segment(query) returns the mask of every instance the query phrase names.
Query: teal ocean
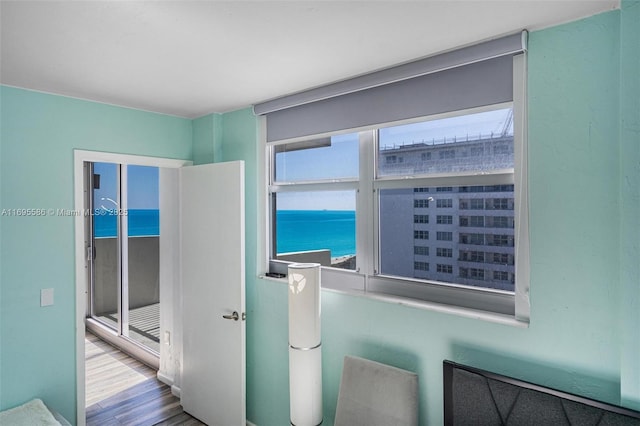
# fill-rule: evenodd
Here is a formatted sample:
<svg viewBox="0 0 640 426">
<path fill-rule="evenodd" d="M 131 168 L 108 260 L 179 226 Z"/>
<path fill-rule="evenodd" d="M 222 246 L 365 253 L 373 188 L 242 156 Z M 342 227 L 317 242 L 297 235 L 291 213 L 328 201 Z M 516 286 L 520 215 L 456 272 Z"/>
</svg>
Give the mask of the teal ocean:
<svg viewBox="0 0 640 426">
<path fill-rule="evenodd" d="M 355 211 L 332 211 L 282 210 L 277 212 L 276 222 L 277 232 L 277 254 L 283 253 L 323 249 L 331 249 L 331 257 L 339 257 L 349 255 L 355 255 Z"/>
<path fill-rule="evenodd" d="M 330 249 L 332 257 L 355 255 L 355 211 L 330 211 L 282 210 L 277 212 L 276 222 L 277 232 L 277 254 L 284 253 L 324 249 Z M 140 210 L 130 209 L 127 214 L 128 224 L 128 236 L 159 236 L 159 210 Z M 117 216 L 108 214 L 102 215 L 95 214 L 94 218 L 95 234 L 97 238 L 113 237 L 117 236 Z"/>
<path fill-rule="evenodd" d="M 159 236 L 159 210 L 139 210 L 131 209 L 127 211 L 128 227 L 128 236 Z M 94 222 L 95 238 L 113 237 L 117 236 L 117 216 L 112 214 L 94 214 Z"/>
</svg>

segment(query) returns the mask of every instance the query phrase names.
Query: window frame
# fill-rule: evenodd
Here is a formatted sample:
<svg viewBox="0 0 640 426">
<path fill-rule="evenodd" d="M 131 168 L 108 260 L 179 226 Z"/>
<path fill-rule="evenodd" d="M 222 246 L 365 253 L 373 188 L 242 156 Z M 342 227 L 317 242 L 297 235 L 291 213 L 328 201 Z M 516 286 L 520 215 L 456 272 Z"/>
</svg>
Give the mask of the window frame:
<svg viewBox="0 0 640 426">
<path fill-rule="evenodd" d="M 356 270 L 346 270 L 323 266 L 323 287 L 419 307 L 455 312 L 464 315 L 511 323 L 508 318 L 517 320 L 513 324 L 528 325 L 530 313 L 529 288 L 528 192 L 526 184 L 527 168 L 526 53 L 513 56 L 513 102 L 387 123 L 381 123 L 364 128 L 296 138 L 266 144 L 267 190 L 267 247 L 265 264 L 270 272 L 286 273 L 288 262 L 273 260 L 272 255 L 274 248 L 271 215 L 276 215 L 272 200 L 276 192 L 303 191 L 350 190 L 356 191 Z M 377 269 L 380 264 L 379 195 L 381 190 L 419 187 L 474 186 L 472 185 L 514 185 L 515 212 L 516 224 L 514 228 L 516 281 L 514 292 L 431 281 L 382 275 Z M 484 111 L 501 107 L 510 104 L 513 108 L 514 132 L 514 168 L 486 173 L 465 172 L 427 176 L 376 176 L 378 156 L 377 149 L 378 133 L 376 129 L 457 115 Z M 275 182 L 272 164 L 274 146 L 284 143 L 293 143 L 307 139 L 355 132 L 359 132 L 360 175 L 358 179 L 329 179 L 321 181 L 294 183 Z"/>
</svg>

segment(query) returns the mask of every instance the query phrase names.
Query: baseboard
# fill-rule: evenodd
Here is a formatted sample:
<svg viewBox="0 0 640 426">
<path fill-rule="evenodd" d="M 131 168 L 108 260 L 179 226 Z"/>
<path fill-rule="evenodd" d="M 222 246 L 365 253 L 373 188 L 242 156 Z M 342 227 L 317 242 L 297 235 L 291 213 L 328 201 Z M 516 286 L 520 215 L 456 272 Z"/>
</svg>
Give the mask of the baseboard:
<svg viewBox="0 0 640 426">
<path fill-rule="evenodd" d="M 174 380 L 172 377 L 168 376 L 163 373 L 159 371 L 157 373 L 157 379 L 161 382 L 169 386 L 173 386 L 174 382 Z"/>
<path fill-rule="evenodd" d="M 247 421 L 246 424 L 246 426 L 258 426 L 253 423 L 249 421 Z"/>
<path fill-rule="evenodd" d="M 172 385 L 171 388 L 171 393 L 178 398 L 181 398 L 181 388 L 175 385 Z"/>
</svg>

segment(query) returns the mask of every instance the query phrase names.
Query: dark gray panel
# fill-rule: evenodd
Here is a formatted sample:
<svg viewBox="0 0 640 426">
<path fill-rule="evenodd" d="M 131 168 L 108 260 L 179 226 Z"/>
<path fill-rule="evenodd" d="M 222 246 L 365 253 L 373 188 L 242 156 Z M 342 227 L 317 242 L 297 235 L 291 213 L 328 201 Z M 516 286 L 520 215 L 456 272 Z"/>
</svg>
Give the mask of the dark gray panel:
<svg viewBox="0 0 640 426">
<path fill-rule="evenodd" d="M 503 425 L 493 401 L 486 379 L 482 376 L 465 371 L 457 369 L 453 371 L 453 382 L 452 391 L 453 395 L 460 396 L 455 398 L 453 402 L 453 416 L 455 425 L 470 425 L 474 426 L 481 425 Z"/>
</svg>

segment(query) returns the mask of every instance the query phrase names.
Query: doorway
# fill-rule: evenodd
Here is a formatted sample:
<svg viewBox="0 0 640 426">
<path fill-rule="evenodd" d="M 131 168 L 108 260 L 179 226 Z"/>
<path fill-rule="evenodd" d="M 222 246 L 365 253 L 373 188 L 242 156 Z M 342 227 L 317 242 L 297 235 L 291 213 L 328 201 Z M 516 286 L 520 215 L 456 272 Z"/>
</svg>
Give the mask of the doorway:
<svg viewBox="0 0 640 426">
<path fill-rule="evenodd" d="M 74 150 L 74 188 L 75 210 L 82 213 L 75 217 L 76 289 L 76 329 L 77 425 L 86 425 L 85 330 L 89 329 L 103 340 L 115 340 L 128 354 L 134 354 L 146 364 L 162 371 L 165 379 L 172 379 L 172 365 L 176 358 L 172 352 L 172 345 L 180 339 L 180 333 L 174 333 L 175 296 L 172 292 L 176 278 L 177 237 L 173 231 L 176 227 L 177 193 L 174 189 L 178 169 L 192 164 L 190 161 L 88 151 Z M 135 309 L 155 305 L 148 300 L 138 300 L 136 279 L 141 275 L 155 277 L 140 285 L 157 286 L 157 291 L 142 291 L 146 297 L 154 297 L 159 302 L 163 292 L 168 303 L 155 304 L 159 312 L 144 313 Z M 145 173 L 158 176 L 157 188 L 149 187 L 148 177 L 134 178 Z M 154 275 L 148 273 L 148 268 L 139 266 L 157 258 L 154 262 L 159 264 Z M 157 330 L 138 321 L 145 319 L 154 326 L 158 317 L 162 319 Z M 101 291 L 103 300 L 92 299 L 93 294 Z M 159 209 L 151 200 L 159 193 Z M 139 210 L 130 217 L 124 215 L 126 210 Z M 171 346 L 161 336 L 165 334 L 171 336 Z M 97 289 L 95 279 L 101 280 L 102 288 Z M 159 235 L 165 236 L 161 247 Z M 100 211 L 96 222 L 95 210 Z M 147 345 L 158 344 L 159 348 Z"/>
<path fill-rule="evenodd" d="M 159 263 L 160 230 L 159 191 L 159 167 L 101 162 L 88 162 L 85 167 L 87 173 L 88 201 L 87 209 L 92 213 L 87 216 L 91 256 L 88 260 L 89 281 L 88 294 L 89 328 L 107 327 L 116 333 L 118 339 L 108 339 L 118 347 L 121 338 L 158 358 L 160 350 L 160 316 Z"/>
</svg>

